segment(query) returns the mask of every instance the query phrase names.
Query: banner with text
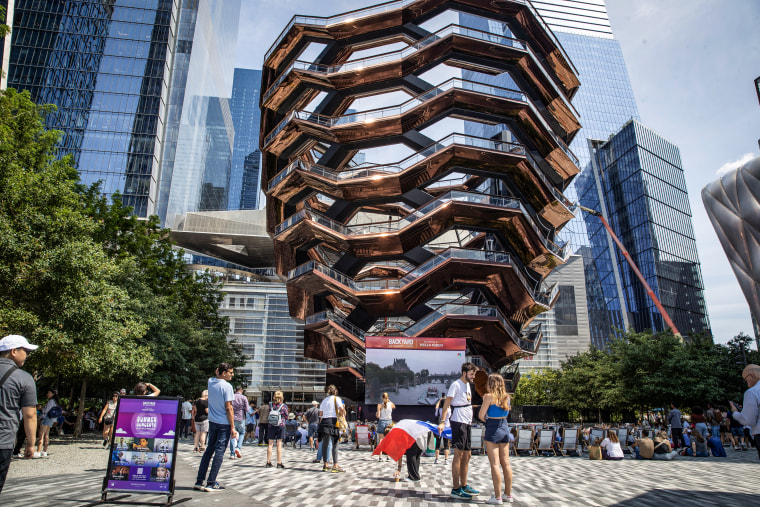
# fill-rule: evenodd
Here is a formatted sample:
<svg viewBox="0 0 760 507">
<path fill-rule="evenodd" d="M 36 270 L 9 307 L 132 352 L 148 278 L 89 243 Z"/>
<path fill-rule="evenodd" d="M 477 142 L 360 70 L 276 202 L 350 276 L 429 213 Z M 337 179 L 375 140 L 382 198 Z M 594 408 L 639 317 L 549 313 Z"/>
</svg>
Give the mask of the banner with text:
<svg viewBox="0 0 760 507">
<path fill-rule="evenodd" d="M 179 415 L 181 400 L 177 398 L 135 396 L 121 398 L 118 404 L 111 441 L 109 463 L 103 491 L 121 491 L 172 494 L 177 444 Z"/>
<path fill-rule="evenodd" d="M 465 362 L 466 338 L 409 337 L 389 336 L 370 336 L 365 338 L 366 352 L 366 363 L 365 376 L 366 380 L 365 403 L 374 404 L 382 402 L 382 392 L 387 392 L 392 402 L 397 405 L 434 405 L 447 391 L 450 384 L 461 375 L 461 364 Z"/>
</svg>

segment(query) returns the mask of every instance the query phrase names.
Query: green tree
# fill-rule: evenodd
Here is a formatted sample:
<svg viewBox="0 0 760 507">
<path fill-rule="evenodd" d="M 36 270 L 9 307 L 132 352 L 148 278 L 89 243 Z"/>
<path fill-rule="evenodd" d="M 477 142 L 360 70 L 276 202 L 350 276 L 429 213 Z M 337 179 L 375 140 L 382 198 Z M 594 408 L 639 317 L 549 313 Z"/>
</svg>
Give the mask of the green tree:
<svg viewBox="0 0 760 507">
<path fill-rule="evenodd" d="M 559 370 L 545 370 L 541 371 L 531 370 L 525 374 L 521 374 L 514 396 L 513 404 L 518 405 L 552 405 L 556 400 L 557 392 L 560 381 L 561 373 Z"/>
<path fill-rule="evenodd" d="M 81 420 L 87 380 L 128 372 L 140 374 L 147 372 L 152 362 L 148 349 L 139 343 L 145 331 L 140 315 L 134 312 L 129 294 L 116 281 L 123 276 L 121 269 L 92 238 L 97 225 L 87 214 L 79 194 L 78 176 L 68 157 L 55 159 L 55 149 L 60 133 L 44 129 L 44 116 L 52 111 L 52 107 L 35 105 L 28 94 L 9 89 L 0 93 L 0 295 L 0 332 L 24 334 L 41 347 L 30 358 L 28 365 L 40 375 L 63 375 L 83 379 L 78 416 Z"/>
</svg>

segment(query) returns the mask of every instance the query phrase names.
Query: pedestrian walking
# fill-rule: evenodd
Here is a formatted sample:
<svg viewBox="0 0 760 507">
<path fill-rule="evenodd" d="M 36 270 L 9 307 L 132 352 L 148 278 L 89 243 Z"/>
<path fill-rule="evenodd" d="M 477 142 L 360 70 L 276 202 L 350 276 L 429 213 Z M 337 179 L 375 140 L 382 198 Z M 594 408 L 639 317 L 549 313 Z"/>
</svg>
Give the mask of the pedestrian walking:
<svg viewBox="0 0 760 507">
<path fill-rule="evenodd" d="M 754 364 L 750 364 L 743 369 L 742 376 L 750 388 L 745 392 L 741 412 L 732 401 L 730 402 L 732 419 L 743 425 L 748 426 L 760 458 L 760 366 Z"/>
<path fill-rule="evenodd" d="M 181 438 L 185 439 L 189 437 L 191 428 L 192 418 L 192 410 L 193 406 L 190 398 L 183 401 L 181 406 L 182 416 L 180 434 Z"/>
<path fill-rule="evenodd" d="M 247 397 L 243 393 L 245 388 L 241 385 L 238 385 L 232 402 L 234 418 L 234 425 L 239 437 L 230 439 L 230 459 L 238 459 L 242 458 L 242 445 L 245 433 L 245 420 L 246 414 L 249 404 Z"/>
<path fill-rule="evenodd" d="M 98 422 L 103 424 L 103 447 L 106 447 L 111 437 L 114 422 L 114 418 L 119 398 L 119 392 L 113 392 L 110 400 L 108 400 L 99 417 Z"/>
<path fill-rule="evenodd" d="M 393 422 L 392 417 L 392 412 L 396 407 L 394 403 L 390 400 L 387 392 L 382 392 L 382 402 L 377 405 L 376 416 L 378 423 L 377 431 L 378 435 L 378 444 L 383 440 L 386 428 L 392 425 Z M 382 461 L 382 454 L 381 452 L 377 461 Z M 389 461 L 390 457 L 386 456 L 386 461 Z"/>
<path fill-rule="evenodd" d="M 340 430 L 338 426 L 338 417 L 345 417 L 345 407 L 343 401 L 337 395 L 337 387 L 333 385 L 329 385 L 326 390 L 327 395 L 320 404 L 319 414 L 321 419 L 320 421 L 319 430 L 322 436 L 323 464 L 323 471 L 329 471 L 337 473 L 345 471 L 338 465 L 338 444 L 340 436 Z M 332 457 L 332 468 L 328 468 L 328 463 L 330 459 L 329 451 L 331 451 Z M 332 449 L 329 448 L 331 443 Z"/>
<path fill-rule="evenodd" d="M 28 373 L 20 369 L 24 364 L 29 354 L 38 347 L 28 342 L 22 335 L 9 335 L 0 340 L 0 494 L 3 488 L 12 458 L 16 437 L 17 429 L 22 423 L 26 434 L 25 458 L 32 458 L 34 451 L 35 438 L 37 427 L 36 407 L 37 403 L 36 385 L 32 376 Z"/>
<path fill-rule="evenodd" d="M 285 425 L 288 418 L 288 408 L 284 401 L 284 394 L 280 391 L 275 391 L 268 417 L 268 433 L 267 456 L 267 461 L 265 466 L 269 468 L 273 467 L 271 459 L 273 445 L 276 445 L 276 450 L 277 468 L 285 468 L 282 462 L 282 453 L 283 441 L 285 434 Z"/>
<path fill-rule="evenodd" d="M 194 435 L 194 452 L 202 452 L 205 450 L 206 438 L 209 430 L 208 415 L 208 390 L 204 390 L 201 395 L 200 399 L 196 400 L 193 410 L 193 415 L 196 431 Z"/>
<path fill-rule="evenodd" d="M 317 434 L 319 425 L 319 402 L 314 400 L 311 407 L 304 413 L 304 418 L 308 425 L 308 441 L 310 450 L 315 450 L 314 437 Z"/>
<path fill-rule="evenodd" d="M 265 401 L 258 409 L 259 428 L 258 445 L 260 446 L 268 444 L 268 437 L 267 433 L 268 427 L 268 418 L 270 410 L 269 404 Z"/>
<path fill-rule="evenodd" d="M 228 363 L 221 363 L 216 370 L 216 376 L 208 379 L 208 416 L 209 430 L 207 447 L 202 457 L 195 484 L 194 489 L 210 492 L 226 489 L 216 480 L 224 458 L 224 453 L 230 438 L 237 438 L 238 434 L 234 426 L 234 416 L 232 402 L 234 398 L 234 392 L 232 386 L 229 382 L 234 374 L 233 368 Z M 206 474 L 209 468 L 210 463 L 211 468 L 206 478 Z"/>
<path fill-rule="evenodd" d="M 499 373 L 489 375 L 487 383 L 487 393 L 484 395 L 478 418 L 485 421 L 485 432 L 484 437 L 486 450 L 488 455 L 494 489 L 494 495 L 485 503 L 492 504 L 512 503 L 514 500 L 511 494 L 513 475 L 509 458 L 510 431 L 508 421 L 508 417 L 511 406 L 510 397 L 506 390 L 503 378 Z M 503 470 L 504 493 L 501 492 L 502 472 Z"/>
<path fill-rule="evenodd" d="M 471 428 L 473 417 L 471 401 L 472 397 L 470 383 L 474 381 L 477 368 L 473 363 L 467 362 L 462 365 L 460 378 L 453 382 L 449 388 L 442 412 L 445 414 L 449 408 L 452 408 L 451 422 L 452 438 L 452 445 L 454 449 L 454 456 L 452 462 L 452 478 L 453 486 L 450 496 L 455 499 L 470 500 L 480 492 L 471 487 L 467 483 L 468 468 L 471 455 Z M 446 421 L 439 419 L 439 433 L 443 432 Z"/>
</svg>

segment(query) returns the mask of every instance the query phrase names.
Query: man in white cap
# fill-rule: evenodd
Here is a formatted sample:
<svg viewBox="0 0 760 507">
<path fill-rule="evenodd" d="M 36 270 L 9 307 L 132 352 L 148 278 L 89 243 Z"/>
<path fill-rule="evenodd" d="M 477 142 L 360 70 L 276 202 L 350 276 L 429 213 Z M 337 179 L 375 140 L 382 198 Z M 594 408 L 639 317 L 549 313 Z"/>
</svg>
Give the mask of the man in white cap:
<svg viewBox="0 0 760 507">
<path fill-rule="evenodd" d="M 10 335 L 0 339 L 0 492 L 2 491 L 12 457 L 16 434 L 20 420 L 19 413 L 23 420 L 26 437 L 25 458 L 31 458 L 34 452 L 35 438 L 37 429 L 36 414 L 37 395 L 35 382 L 30 374 L 20 369 L 24 365 L 29 353 L 39 347 L 30 343 L 21 335 Z"/>
</svg>

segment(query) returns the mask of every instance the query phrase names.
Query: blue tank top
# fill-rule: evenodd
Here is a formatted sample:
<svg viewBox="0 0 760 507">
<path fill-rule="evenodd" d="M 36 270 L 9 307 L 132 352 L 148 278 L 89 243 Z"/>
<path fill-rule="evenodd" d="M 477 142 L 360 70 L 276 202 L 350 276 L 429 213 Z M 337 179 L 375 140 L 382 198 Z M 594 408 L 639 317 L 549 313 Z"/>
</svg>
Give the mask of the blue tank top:
<svg viewBox="0 0 760 507">
<path fill-rule="evenodd" d="M 496 418 L 507 417 L 510 411 L 503 409 L 497 405 L 491 404 L 487 411 L 487 416 L 490 418 Z"/>
</svg>

